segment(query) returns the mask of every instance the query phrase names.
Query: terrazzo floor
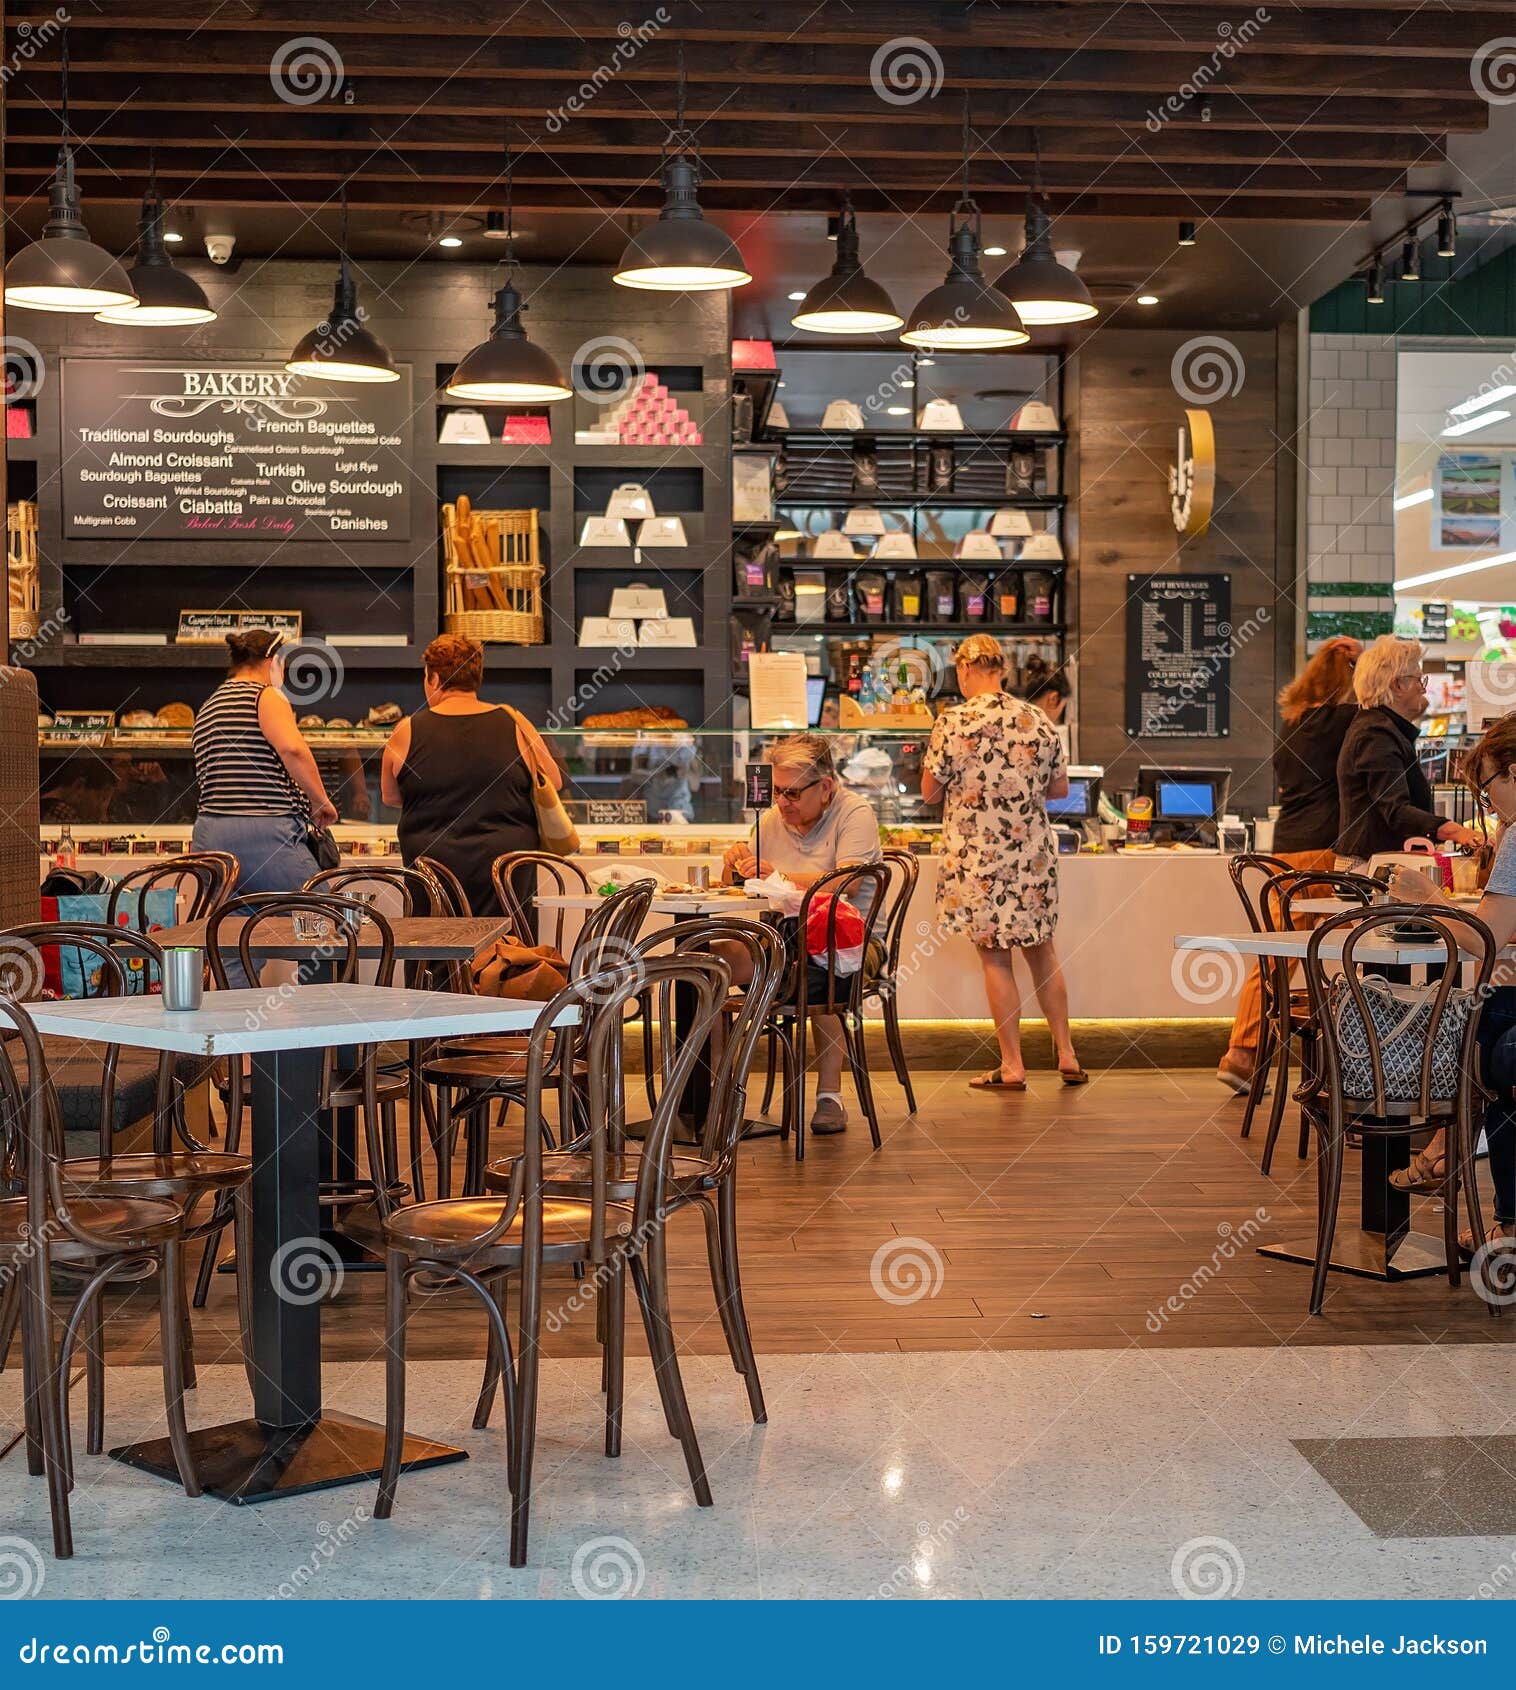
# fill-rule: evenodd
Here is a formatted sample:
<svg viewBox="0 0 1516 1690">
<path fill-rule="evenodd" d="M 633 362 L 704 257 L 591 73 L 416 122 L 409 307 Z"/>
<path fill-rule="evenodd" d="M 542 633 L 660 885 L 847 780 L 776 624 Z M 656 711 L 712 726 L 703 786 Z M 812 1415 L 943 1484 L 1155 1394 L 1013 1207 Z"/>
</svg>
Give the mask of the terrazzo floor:
<svg viewBox="0 0 1516 1690">
<path fill-rule="evenodd" d="M 410 1428 L 461 1443 L 471 1460 L 405 1478 L 393 1520 L 372 1521 L 372 1483 L 242 1509 L 198 1499 L 106 1459 L 81 1456 L 74 1507 L 76 1558 L 52 1561 L 44 1483 L 28 1477 L 19 1444 L 0 1457 L 0 1558 L 32 1565 L 31 1594 L 44 1599 L 183 1597 L 797 1597 L 801 1598 L 1503 1596 L 1516 1589 L 1516 1535 L 1378 1536 L 1323 1475 L 1320 1447 L 1307 1459 L 1292 1440 L 1488 1438 L 1515 1431 L 1509 1360 L 1499 1345 L 772 1355 L 762 1360 L 771 1423 L 752 1427 L 741 1386 L 721 1357 L 687 1357 L 684 1373 L 716 1498 L 710 1511 L 693 1505 L 678 1447 L 665 1433 L 646 1362 L 631 1364 L 625 1451 L 617 1463 L 602 1456 L 597 1363 L 551 1360 L 544 1372 L 530 1566 L 508 1568 L 502 1430 L 470 1430 L 477 1363 L 416 1362 L 410 1371 Z M 160 1431 L 159 1376 L 154 1368 L 110 1368 L 106 1442 Z M 325 1400 L 358 1415 L 382 1415 L 382 1371 L 370 1363 L 327 1365 Z M 190 1400 L 192 1426 L 247 1413 L 241 1370 L 212 1367 Z M 20 1415 L 15 1369 L 0 1377 L 0 1414 L 13 1437 Z M 1435 1513 L 1442 1531 L 1470 1532 L 1451 1488 Z M 1349 1464 L 1361 1493 L 1374 1451 L 1360 1445 Z M 1404 1465 L 1386 1445 L 1386 1483 L 1404 1483 Z M 1435 1464 L 1416 1483 L 1439 1486 Z M 1491 1480 L 1516 1485 L 1497 1463 Z"/>
</svg>

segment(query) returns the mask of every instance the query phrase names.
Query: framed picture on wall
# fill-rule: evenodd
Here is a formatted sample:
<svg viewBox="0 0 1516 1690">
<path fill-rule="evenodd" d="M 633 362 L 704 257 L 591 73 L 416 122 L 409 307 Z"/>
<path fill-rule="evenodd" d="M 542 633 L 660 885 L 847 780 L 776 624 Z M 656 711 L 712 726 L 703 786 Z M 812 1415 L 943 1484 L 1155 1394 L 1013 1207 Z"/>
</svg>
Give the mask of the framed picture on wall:
<svg viewBox="0 0 1516 1690">
<path fill-rule="evenodd" d="M 1440 455 L 1437 470 L 1437 493 L 1436 544 L 1443 548 L 1466 549 L 1495 548 L 1501 543 L 1502 499 L 1508 471 L 1508 454 L 1493 453 L 1455 452 Z"/>
</svg>

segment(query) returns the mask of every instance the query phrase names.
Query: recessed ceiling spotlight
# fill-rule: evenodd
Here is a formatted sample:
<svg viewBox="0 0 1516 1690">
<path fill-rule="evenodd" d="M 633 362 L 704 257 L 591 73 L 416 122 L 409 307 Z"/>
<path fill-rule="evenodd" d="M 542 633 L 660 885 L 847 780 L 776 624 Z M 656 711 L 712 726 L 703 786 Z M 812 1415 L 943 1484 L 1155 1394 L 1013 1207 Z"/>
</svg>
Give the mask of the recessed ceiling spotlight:
<svg viewBox="0 0 1516 1690">
<path fill-rule="evenodd" d="M 1196 223 L 1192 220 L 1185 219 L 1178 222 L 1178 245 L 1185 247 L 1192 247 L 1197 244 L 1196 235 Z"/>
<path fill-rule="evenodd" d="M 1136 304 L 1147 307 L 1158 305 L 1159 301 L 1159 296 L 1149 293 L 1136 295 Z"/>
<path fill-rule="evenodd" d="M 899 383 L 903 388 L 910 389 L 914 388 L 916 384 L 913 379 L 905 378 Z"/>
<path fill-rule="evenodd" d="M 794 290 L 787 293 L 787 298 L 791 301 L 798 301 L 803 300 L 806 296 L 804 290 Z"/>
<path fill-rule="evenodd" d="M 447 234 L 440 237 L 437 244 L 441 247 L 451 249 L 459 248 L 464 244 L 462 238 L 453 234 Z"/>
<path fill-rule="evenodd" d="M 991 257 L 998 257 L 1006 255 L 1008 249 L 1002 245 L 994 244 L 996 245 L 989 245 L 983 248 L 984 256 Z"/>
<path fill-rule="evenodd" d="M 164 230 L 163 235 L 164 241 L 169 244 L 179 244 L 183 242 L 184 236 L 180 232 L 172 230 Z"/>
</svg>

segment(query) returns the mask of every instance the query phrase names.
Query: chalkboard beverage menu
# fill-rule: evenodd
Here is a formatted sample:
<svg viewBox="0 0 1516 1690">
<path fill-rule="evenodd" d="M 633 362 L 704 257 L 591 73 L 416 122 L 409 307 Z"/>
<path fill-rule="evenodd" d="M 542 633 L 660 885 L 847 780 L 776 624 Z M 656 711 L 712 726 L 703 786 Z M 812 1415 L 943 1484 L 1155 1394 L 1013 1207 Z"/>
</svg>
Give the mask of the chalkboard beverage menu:
<svg viewBox="0 0 1516 1690">
<path fill-rule="evenodd" d="M 401 540 L 408 539 L 411 383 L 405 369 L 397 383 L 348 387 L 296 377 L 274 363 L 183 364 L 72 358 L 63 360 L 62 386 L 64 538 L 282 541 L 286 539 Z"/>
<path fill-rule="evenodd" d="M 1229 734 L 1231 663 L 1235 648 L 1230 620 L 1230 578 L 1229 574 L 1127 576 L 1126 673 L 1126 731 L 1133 735 L 1181 739 L 1222 738 Z"/>
</svg>

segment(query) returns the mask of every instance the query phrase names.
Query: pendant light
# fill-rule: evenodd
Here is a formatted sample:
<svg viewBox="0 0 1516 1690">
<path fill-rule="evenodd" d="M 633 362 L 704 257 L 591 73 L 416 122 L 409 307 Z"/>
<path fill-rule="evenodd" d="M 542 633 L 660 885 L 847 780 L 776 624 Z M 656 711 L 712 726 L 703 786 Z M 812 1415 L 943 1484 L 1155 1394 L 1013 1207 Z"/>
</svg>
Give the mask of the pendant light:
<svg viewBox="0 0 1516 1690">
<path fill-rule="evenodd" d="M 5 268 L 4 301 L 11 306 L 66 313 L 95 313 L 107 307 L 130 304 L 136 299 L 123 266 L 109 253 L 89 240 L 81 215 L 70 142 L 68 30 L 63 29 L 61 45 L 61 107 L 62 139 L 50 195 L 50 210 L 41 239 L 22 249 Z"/>
<path fill-rule="evenodd" d="M 1085 283 L 1075 271 L 1057 262 L 1051 246 L 1051 222 L 1041 188 L 1040 147 L 1034 131 L 1034 179 L 1026 210 L 1024 247 L 1018 261 L 998 277 L 996 285 L 1015 305 L 1022 319 L 1031 326 L 1053 326 L 1085 321 L 1097 316 L 1097 308 Z"/>
<path fill-rule="evenodd" d="M 665 201 L 657 221 L 636 233 L 628 242 L 612 279 L 621 286 L 651 291 L 698 292 L 729 290 L 753 280 L 735 242 L 718 228 L 704 220 L 697 197 L 701 171 L 694 136 L 686 126 L 684 44 L 679 42 L 675 125 L 665 141 L 660 173 Z"/>
<path fill-rule="evenodd" d="M 190 276 L 174 269 L 164 239 L 164 205 L 157 189 L 155 162 L 151 155 L 149 185 L 141 206 L 137 254 L 127 279 L 136 297 L 136 302 L 110 307 L 96 314 L 97 322 L 127 326 L 165 326 L 201 324 L 215 320 L 218 313 L 212 308 L 201 286 Z"/>
<path fill-rule="evenodd" d="M 387 349 L 363 324 L 348 257 L 348 207 L 346 183 L 341 193 L 340 255 L 339 274 L 334 290 L 333 307 L 326 318 L 300 339 L 284 365 L 291 374 L 318 379 L 370 384 L 390 383 L 400 378 Z"/>
<path fill-rule="evenodd" d="M 514 283 L 512 157 L 507 147 L 506 166 L 505 280 L 493 299 L 495 319 L 490 336 L 467 353 L 455 369 L 445 391 L 450 397 L 485 404 L 537 404 L 562 400 L 572 394 L 551 354 L 529 340 L 519 318 L 527 307 Z"/>
<path fill-rule="evenodd" d="M 837 221 L 837 248 L 832 271 L 805 294 L 791 320 L 795 328 L 817 333 L 856 334 L 883 332 L 901 328 L 904 322 L 884 288 L 864 275 L 860 260 L 856 221 L 849 192 L 845 192 Z"/>
<path fill-rule="evenodd" d="M 981 218 L 979 208 L 969 193 L 970 130 L 968 98 L 965 93 L 963 119 L 963 192 L 950 214 L 948 244 L 950 264 L 944 283 L 928 292 L 913 309 L 900 339 L 910 346 L 943 351 L 975 351 L 1001 349 L 1026 343 L 1030 339 L 1014 306 L 986 282 L 980 264 Z"/>
</svg>

